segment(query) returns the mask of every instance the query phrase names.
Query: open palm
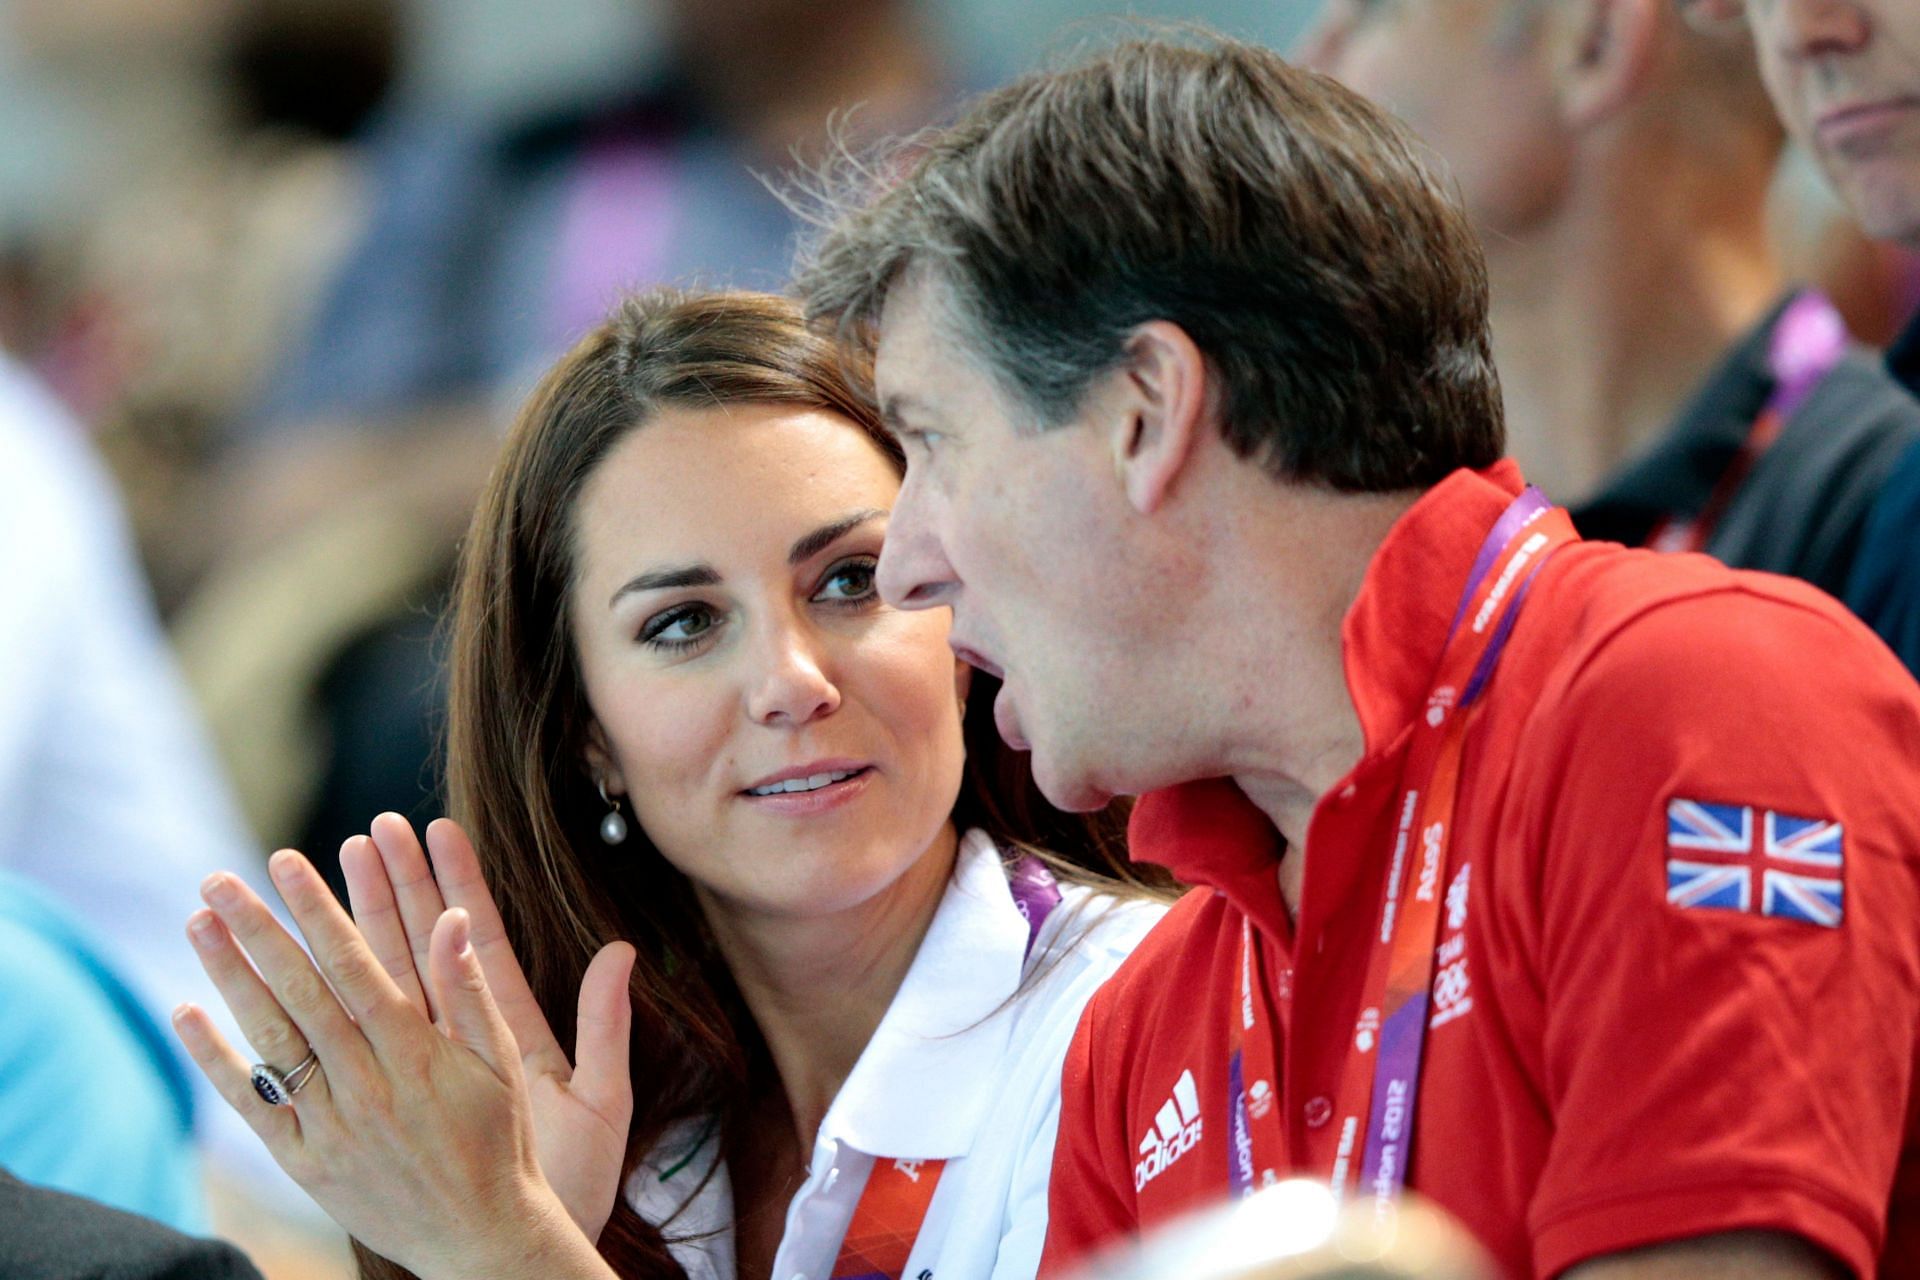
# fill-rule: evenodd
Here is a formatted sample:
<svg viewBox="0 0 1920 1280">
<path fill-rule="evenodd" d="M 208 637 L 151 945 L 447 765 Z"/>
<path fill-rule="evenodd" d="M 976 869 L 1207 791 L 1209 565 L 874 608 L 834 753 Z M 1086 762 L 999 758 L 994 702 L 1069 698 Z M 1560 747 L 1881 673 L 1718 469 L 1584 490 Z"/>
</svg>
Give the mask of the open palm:
<svg viewBox="0 0 1920 1280">
<path fill-rule="evenodd" d="M 424 974 L 435 923 L 447 907 L 465 908 L 471 920 L 471 940 L 497 1004 L 517 1044 L 530 1097 L 536 1156 L 544 1176 L 586 1236 L 597 1241 L 615 1205 L 632 1111 L 628 1053 L 631 1015 L 625 949 L 611 945 L 595 956 L 584 975 L 578 1001 L 575 1056 L 570 1060 L 534 997 L 508 939 L 469 838 L 456 822 L 441 818 L 428 826 L 425 851 L 406 818 L 387 812 L 371 823 L 371 837 L 355 837 L 343 846 L 340 857 L 356 924 L 389 975 L 426 1016 L 440 1022 Z"/>
</svg>

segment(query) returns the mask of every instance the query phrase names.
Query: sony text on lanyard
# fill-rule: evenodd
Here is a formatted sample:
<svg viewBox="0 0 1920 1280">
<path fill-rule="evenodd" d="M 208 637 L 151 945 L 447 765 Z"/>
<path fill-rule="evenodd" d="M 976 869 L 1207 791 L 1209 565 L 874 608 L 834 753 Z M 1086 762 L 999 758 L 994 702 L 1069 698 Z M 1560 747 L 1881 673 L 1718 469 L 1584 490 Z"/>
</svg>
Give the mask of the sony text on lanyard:
<svg viewBox="0 0 1920 1280">
<path fill-rule="evenodd" d="M 1577 539 L 1569 517 L 1531 486 L 1509 505 L 1480 548 L 1454 616 L 1424 715 L 1416 722 L 1402 773 L 1393 850 L 1363 989 L 1361 1009 L 1334 1105 L 1337 1145 L 1329 1180 L 1337 1197 L 1358 1189 L 1380 1215 L 1388 1212 L 1407 1181 L 1441 914 L 1439 886 L 1447 881 L 1462 756 L 1477 702 L 1488 685 L 1537 573 L 1556 549 Z M 1256 1165 L 1269 1177 L 1279 1166 L 1280 1118 L 1271 1096 L 1252 1096 L 1243 1081 L 1274 1082 L 1274 1036 L 1260 1022 L 1254 988 L 1259 969 L 1250 922 L 1242 928 L 1242 995 L 1230 1063 L 1231 1185 L 1237 1196 L 1253 1191 Z M 1256 1153 L 1263 1137 L 1274 1145 L 1271 1153 Z"/>
</svg>

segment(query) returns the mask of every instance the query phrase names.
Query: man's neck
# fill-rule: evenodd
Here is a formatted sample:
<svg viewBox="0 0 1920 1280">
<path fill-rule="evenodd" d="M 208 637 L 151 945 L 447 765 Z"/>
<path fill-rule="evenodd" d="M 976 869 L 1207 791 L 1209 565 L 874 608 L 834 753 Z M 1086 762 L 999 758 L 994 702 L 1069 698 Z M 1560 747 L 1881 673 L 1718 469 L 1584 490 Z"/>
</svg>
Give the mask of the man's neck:
<svg viewBox="0 0 1920 1280">
<path fill-rule="evenodd" d="M 1558 502 L 1573 504 L 1589 499 L 1615 469 L 1660 437 L 1732 344 L 1757 321 L 1786 285 L 1766 235 L 1759 187 L 1746 199 L 1703 187 L 1690 166 L 1642 161 L 1633 169 L 1633 182 L 1598 174 L 1575 191 L 1551 225 L 1512 237 L 1488 235 L 1495 356 L 1504 387 L 1510 451 L 1533 481 Z"/>
<path fill-rule="evenodd" d="M 1180 772 L 1193 777 L 1231 777 L 1289 844 L 1289 876 L 1298 872 L 1306 856 L 1306 831 L 1315 806 L 1358 762 L 1366 749 L 1362 727 L 1345 677 L 1342 629 L 1377 549 L 1418 494 L 1353 495 L 1297 489 L 1276 502 L 1271 480 L 1249 463 L 1233 460 L 1233 488 L 1214 488 L 1212 524 L 1196 540 L 1209 548 L 1208 587 L 1181 608 L 1182 656 L 1170 687 L 1185 689 L 1192 701 L 1169 710 L 1168 722 L 1186 725 L 1191 738 L 1179 744 Z"/>
<path fill-rule="evenodd" d="M 803 1164 L 808 1157 L 821 1122 L 894 998 L 928 930 L 953 871 L 959 838 L 949 823 L 926 852 L 887 889 L 851 909 L 828 916 L 805 917 L 777 916 L 743 910 L 702 891 L 699 895 L 712 932 L 773 1059 L 782 1084 Z"/>
</svg>

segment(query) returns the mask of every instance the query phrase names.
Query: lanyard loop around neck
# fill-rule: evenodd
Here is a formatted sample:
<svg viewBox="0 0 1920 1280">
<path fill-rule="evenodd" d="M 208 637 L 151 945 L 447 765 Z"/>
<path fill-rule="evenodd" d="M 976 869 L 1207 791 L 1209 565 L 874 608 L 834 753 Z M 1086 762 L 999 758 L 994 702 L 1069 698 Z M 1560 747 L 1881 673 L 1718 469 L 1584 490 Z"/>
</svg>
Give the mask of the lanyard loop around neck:
<svg viewBox="0 0 1920 1280">
<path fill-rule="evenodd" d="M 1536 576 L 1555 551 L 1578 538 L 1568 516 L 1531 487 L 1511 503 L 1483 542 L 1463 590 L 1424 711 L 1416 721 L 1403 770 L 1392 854 L 1362 993 L 1361 1008 L 1333 1107 L 1337 1144 L 1329 1179 L 1337 1197 L 1359 1189 L 1381 1214 L 1389 1211 L 1407 1181 L 1425 1036 L 1465 745 L 1480 697 L 1488 686 Z M 1248 1194 L 1285 1167 L 1282 1118 L 1271 1102 L 1271 1082 L 1277 1081 L 1274 1032 L 1261 1015 L 1273 1007 L 1265 992 L 1250 922 L 1243 926 L 1240 1006 L 1234 1010 L 1230 1067 L 1230 1182 L 1236 1195 Z"/>
<path fill-rule="evenodd" d="M 942 1159 L 919 1160 L 876 1158 L 855 1208 L 831 1274 L 831 1280 L 902 1280 L 947 1162 Z M 1037 858 L 1025 854 L 1007 868 L 1010 894 L 1028 929 L 1024 957 L 1030 958 L 1047 919 L 1064 898 L 1055 877 Z"/>
</svg>

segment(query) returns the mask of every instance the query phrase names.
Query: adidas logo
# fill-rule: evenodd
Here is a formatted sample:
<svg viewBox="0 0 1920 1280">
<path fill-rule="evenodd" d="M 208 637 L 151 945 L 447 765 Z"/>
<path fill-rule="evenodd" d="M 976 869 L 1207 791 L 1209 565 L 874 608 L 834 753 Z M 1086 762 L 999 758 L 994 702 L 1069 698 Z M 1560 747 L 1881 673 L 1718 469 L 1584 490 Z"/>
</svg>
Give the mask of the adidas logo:
<svg viewBox="0 0 1920 1280">
<path fill-rule="evenodd" d="M 1184 1070 L 1175 1086 L 1171 1096 L 1156 1113 L 1154 1125 L 1139 1144 L 1140 1161 L 1134 1166 L 1137 1193 L 1201 1141 L 1202 1121 L 1195 1083 L 1190 1070 Z"/>
</svg>

